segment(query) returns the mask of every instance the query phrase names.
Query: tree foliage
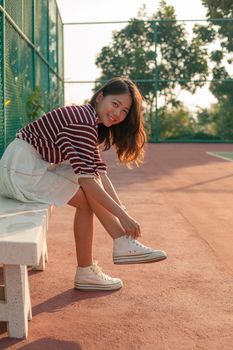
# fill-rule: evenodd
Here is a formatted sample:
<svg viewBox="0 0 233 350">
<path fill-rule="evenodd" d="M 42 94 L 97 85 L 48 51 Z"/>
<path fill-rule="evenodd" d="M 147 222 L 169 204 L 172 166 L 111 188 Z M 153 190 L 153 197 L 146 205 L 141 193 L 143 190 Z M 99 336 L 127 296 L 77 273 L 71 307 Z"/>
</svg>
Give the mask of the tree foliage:
<svg viewBox="0 0 233 350">
<path fill-rule="evenodd" d="M 144 7 L 139 11 L 138 18 L 133 18 L 126 27 L 113 33 L 112 42 L 107 46 L 103 47 L 96 60 L 96 64 L 101 70 L 101 77 L 97 80 L 104 81 L 116 76 L 124 76 L 137 81 L 146 81 L 137 84 L 146 100 L 146 108 L 149 112 L 147 121 L 150 125 L 148 129 L 149 134 L 153 133 L 153 126 L 150 122 L 152 113 L 155 111 L 155 89 L 157 89 L 158 95 L 163 98 L 167 106 L 178 106 L 179 102 L 175 93 L 175 88 L 185 89 L 194 93 L 198 86 L 202 86 L 203 82 L 193 83 L 192 79 L 202 80 L 206 78 L 208 73 L 207 58 L 207 52 L 205 48 L 201 46 L 199 41 L 194 38 L 190 40 L 186 31 L 184 24 L 176 22 L 175 9 L 171 6 L 167 5 L 165 1 L 161 1 L 158 11 L 152 16 L 148 16 Z M 153 81 L 156 79 L 160 81 L 157 84 Z M 163 21 L 161 20 L 172 19 L 172 21 Z M 96 83 L 96 89 L 100 84 Z"/>
<path fill-rule="evenodd" d="M 215 46 L 210 53 L 210 59 L 213 65 L 212 74 L 212 78 L 213 80 L 210 85 L 210 90 L 217 99 L 218 103 L 208 110 L 209 120 L 212 118 L 212 123 L 215 123 L 215 132 L 225 139 L 233 139 L 233 85 L 232 68 L 233 58 L 232 54 L 233 50 L 233 4 L 232 0 L 202 0 L 203 5 L 207 8 L 207 12 L 208 24 L 205 26 L 196 26 L 195 30 L 201 41 L 207 43 L 212 43 L 215 39 L 215 43 L 218 43 L 218 47 Z M 200 115 L 198 119 L 202 119 Z"/>
<path fill-rule="evenodd" d="M 217 98 L 222 111 L 230 106 L 233 100 L 233 91 L 231 82 L 222 82 L 222 80 L 230 80 L 231 76 L 227 69 L 226 63 L 232 63 L 229 54 L 233 50 L 232 35 L 232 22 L 213 22 L 213 18 L 224 18 L 232 16 L 232 0 L 202 0 L 203 4 L 208 7 L 209 21 L 207 25 L 194 25 L 192 38 L 187 32 L 184 23 L 176 21 L 175 9 L 162 0 L 157 11 L 152 16 L 148 16 L 145 5 L 139 12 L 137 18 L 133 18 L 123 29 L 113 32 L 112 40 L 110 44 L 102 48 L 96 59 L 96 65 L 102 72 L 96 83 L 96 90 L 104 82 L 115 76 L 123 76 L 135 80 L 145 98 L 146 119 L 148 135 L 149 137 L 154 134 L 155 97 L 157 92 L 159 104 L 159 128 L 162 134 L 170 135 L 169 129 L 175 135 L 175 124 L 181 133 L 181 121 L 186 125 L 186 129 L 193 133 L 195 130 L 209 130 L 220 132 L 220 129 L 214 128 L 215 115 L 209 114 L 209 120 L 211 127 L 208 128 L 206 123 L 199 126 L 196 122 L 203 120 L 201 114 L 195 123 L 179 100 L 177 91 L 186 90 L 194 94 L 196 89 L 204 85 L 207 78 L 215 79 L 210 86 L 210 90 Z M 216 41 L 221 44 L 209 51 L 209 44 Z M 168 129 L 167 134 L 163 131 L 165 124 Z M 175 122 L 170 118 L 172 109 Z M 209 60 L 214 68 L 210 70 Z M 180 118 L 176 117 L 179 110 Z M 219 125 L 217 120 L 215 125 Z M 167 117 L 165 111 L 168 111 Z"/>
<path fill-rule="evenodd" d="M 178 83 L 182 88 L 193 91 L 203 83 L 195 85 L 189 81 L 194 78 L 199 80 L 206 77 L 207 71 L 206 50 L 199 45 L 197 41 L 193 40 L 190 43 L 184 25 L 175 21 L 176 17 L 174 8 L 161 1 L 159 10 L 151 17 L 146 15 L 145 8 L 139 12 L 139 17 L 131 20 L 129 24 L 121 30 L 113 33 L 112 43 L 108 46 L 103 47 L 96 60 L 96 65 L 101 69 L 102 73 L 100 79 L 107 80 L 114 76 L 126 76 L 134 80 L 152 80 L 156 77 L 156 67 L 158 73 L 157 79 L 164 80 L 158 84 L 158 89 L 161 94 L 171 97 L 166 101 L 173 102 L 173 89 L 177 83 L 173 81 L 181 80 Z M 154 97 L 154 82 L 141 85 L 144 96 L 151 101 Z M 155 29 L 157 32 L 157 46 L 155 52 Z M 159 21 L 168 18 L 174 21 L 163 22 Z M 154 20 L 157 20 L 155 27 Z M 157 61 L 157 67 L 155 66 Z"/>
<path fill-rule="evenodd" d="M 233 51 L 233 21 L 225 21 L 225 19 L 233 19 L 233 4 L 232 0 L 202 0 L 203 5 L 207 8 L 207 18 L 208 18 L 210 22 L 218 26 L 217 31 L 220 37 L 227 39 L 223 40 L 222 44 L 227 50 L 232 51 Z M 218 21 L 213 21 L 211 22 L 212 19 L 221 19 Z"/>
<path fill-rule="evenodd" d="M 175 139 L 184 135 L 190 135 L 194 134 L 195 130 L 195 121 L 190 114 L 186 107 L 182 106 L 174 107 L 169 108 L 165 107 L 159 109 L 159 118 L 160 122 L 159 129 L 159 135 L 160 139 L 168 139 L 170 138 Z"/>
</svg>

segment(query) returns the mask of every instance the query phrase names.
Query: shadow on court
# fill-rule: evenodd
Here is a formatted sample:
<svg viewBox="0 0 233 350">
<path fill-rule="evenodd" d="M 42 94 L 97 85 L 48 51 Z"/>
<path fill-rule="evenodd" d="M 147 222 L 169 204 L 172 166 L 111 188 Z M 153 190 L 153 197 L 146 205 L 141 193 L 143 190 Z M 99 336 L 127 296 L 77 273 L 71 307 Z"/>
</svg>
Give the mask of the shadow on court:
<svg viewBox="0 0 233 350">
<path fill-rule="evenodd" d="M 74 241 L 72 230 L 75 210 L 68 206 L 64 208 L 54 208 L 49 226 L 48 237 L 49 261 L 44 272 L 29 273 L 33 312 L 33 317 L 29 324 L 29 336 L 27 340 L 8 340 L 5 333 L 0 334 L 0 349 L 36 349 L 60 350 L 69 349 L 106 350 L 141 350 L 232 349 L 233 329 L 233 309 L 232 304 L 233 276 L 233 254 L 232 250 L 233 238 L 232 194 L 233 190 L 233 163 L 207 155 L 206 151 L 230 151 L 233 145 L 205 144 L 148 144 L 145 163 L 141 168 L 132 170 L 118 165 L 112 152 L 105 153 L 104 158 L 108 160 L 110 177 L 119 191 L 119 195 L 130 215 L 140 223 L 143 235 L 142 243 L 167 251 L 168 259 L 158 263 L 139 265 L 113 265 L 112 260 L 112 240 L 97 220 L 93 249 L 95 258 L 106 273 L 123 280 L 124 286 L 120 291 L 103 293 L 80 292 L 73 289 L 73 282 L 76 265 Z"/>
</svg>

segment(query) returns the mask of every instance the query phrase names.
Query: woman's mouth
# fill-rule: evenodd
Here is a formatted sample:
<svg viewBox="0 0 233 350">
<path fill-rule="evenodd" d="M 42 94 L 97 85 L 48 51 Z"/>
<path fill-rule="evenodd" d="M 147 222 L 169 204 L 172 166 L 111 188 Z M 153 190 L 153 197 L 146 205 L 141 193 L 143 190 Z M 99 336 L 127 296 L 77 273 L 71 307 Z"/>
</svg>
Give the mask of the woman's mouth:
<svg viewBox="0 0 233 350">
<path fill-rule="evenodd" d="M 108 117 L 111 123 L 112 121 L 112 123 L 115 122 L 114 116 L 113 118 L 110 114 Z"/>
</svg>

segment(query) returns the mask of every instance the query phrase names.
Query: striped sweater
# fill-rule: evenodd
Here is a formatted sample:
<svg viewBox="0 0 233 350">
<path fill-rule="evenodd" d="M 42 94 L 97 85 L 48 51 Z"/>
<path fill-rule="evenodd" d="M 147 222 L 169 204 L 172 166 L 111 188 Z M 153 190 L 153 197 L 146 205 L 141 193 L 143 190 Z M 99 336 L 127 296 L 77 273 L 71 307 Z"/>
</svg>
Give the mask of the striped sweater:
<svg viewBox="0 0 233 350">
<path fill-rule="evenodd" d="M 98 143 L 98 133 L 97 116 L 94 108 L 89 104 L 81 106 L 68 106 L 52 110 L 19 130 L 15 137 L 22 139 L 35 147 L 45 161 L 57 164 L 68 160 L 76 174 L 92 177 L 97 176 L 99 172 L 105 172 L 107 168 L 100 155 Z"/>
</svg>

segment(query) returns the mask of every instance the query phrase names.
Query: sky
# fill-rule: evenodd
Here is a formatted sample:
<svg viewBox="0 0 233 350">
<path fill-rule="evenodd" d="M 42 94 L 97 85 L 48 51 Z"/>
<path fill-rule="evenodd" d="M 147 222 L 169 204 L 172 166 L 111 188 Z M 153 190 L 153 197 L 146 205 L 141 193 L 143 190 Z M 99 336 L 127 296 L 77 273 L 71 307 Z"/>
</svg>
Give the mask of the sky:
<svg viewBox="0 0 233 350">
<path fill-rule="evenodd" d="M 73 26 L 64 24 L 64 53 L 65 81 L 77 80 L 80 81 L 92 81 L 100 76 L 100 72 L 95 65 L 95 60 L 102 47 L 109 44 L 111 40 L 113 30 L 119 30 L 127 24 L 118 24 L 97 24 L 87 25 L 85 24 Z M 138 10 L 145 4 L 149 15 L 157 11 L 159 0 L 119 0 L 115 1 L 109 0 L 56 0 L 64 23 L 79 22 L 83 22 L 126 21 L 137 16 Z M 190 1 L 180 0 L 167 0 L 168 4 L 174 6 L 178 20 L 205 19 L 206 15 L 206 8 L 202 5 L 201 0 L 194 0 Z M 91 97 L 92 93 L 93 84 L 65 84 L 65 104 L 77 103 L 80 104 Z M 209 94 L 207 87 L 198 91 L 196 96 L 190 96 L 186 93 L 183 97 L 192 107 L 198 104 L 204 107 L 215 101 L 212 95 Z"/>
</svg>

